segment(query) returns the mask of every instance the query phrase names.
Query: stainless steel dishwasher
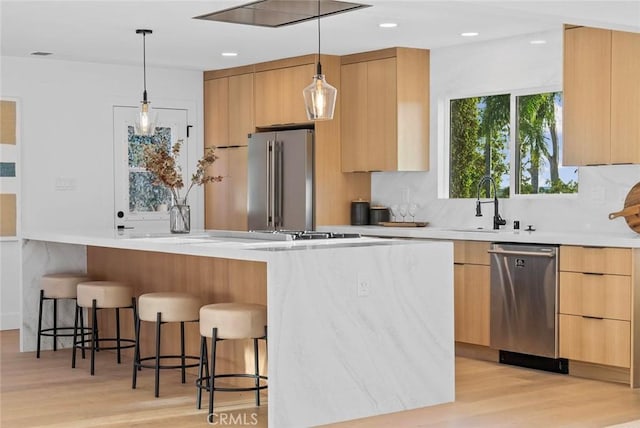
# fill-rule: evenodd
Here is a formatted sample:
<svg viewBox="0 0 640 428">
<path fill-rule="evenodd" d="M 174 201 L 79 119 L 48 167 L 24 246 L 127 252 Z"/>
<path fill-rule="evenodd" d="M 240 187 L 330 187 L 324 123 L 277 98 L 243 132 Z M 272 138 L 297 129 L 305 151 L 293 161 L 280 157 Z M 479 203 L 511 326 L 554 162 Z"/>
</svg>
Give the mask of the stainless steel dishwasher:
<svg viewBox="0 0 640 428">
<path fill-rule="evenodd" d="M 489 250 L 491 275 L 490 289 L 490 347 L 500 350 L 500 362 L 521 365 L 566 373 L 568 361 L 558 359 L 558 247 L 550 245 L 494 243 Z"/>
</svg>

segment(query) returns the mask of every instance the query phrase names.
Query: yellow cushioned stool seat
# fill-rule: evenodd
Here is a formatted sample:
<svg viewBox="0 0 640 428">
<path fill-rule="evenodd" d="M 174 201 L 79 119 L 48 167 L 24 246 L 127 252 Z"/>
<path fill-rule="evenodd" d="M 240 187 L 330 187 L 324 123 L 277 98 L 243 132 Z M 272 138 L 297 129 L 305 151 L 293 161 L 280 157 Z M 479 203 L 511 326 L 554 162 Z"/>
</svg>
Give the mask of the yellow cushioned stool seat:
<svg viewBox="0 0 640 428">
<path fill-rule="evenodd" d="M 174 292 L 160 292 L 156 293 L 149 293 L 141 295 L 138 300 L 138 315 L 141 320 L 155 322 L 157 318 L 157 313 L 161 313 L 161 318 L 162 322 L 172 322 L 195 321 L 199 319 L 199 311 L 202 304 L 199 298 L 186 293 Z"/>
<path fill-rule="evenodd" d="M 48 298 L 75 299 L 77 295 L 77 286 L 80 282 L 90 281 L 90 279 L 86 274 L 78 273 L 56 273 L 44 275 L 41 279 L 41 288 L 44 293 L 44 297 Z"/>
<path fill-rule="evenodd" d="M 200 335 L 206 337 L 212 337 L 212 328 L 217 328 L 217 335 L 218 339 L 240 339 L 261 338 L 265 336 L 265 327 L 267 324 L 267 307 L 264 305 L 244 303 L 219 303 L 203 306 L 200 310 Z"/>
<path fill-rule="evenodd" d="M 112 308 L 129 307 L 131 304 L 133 293 L 132 287 L 123 283 L 110 281 L 90 281 L 79 283 L 77 287 L 77 300 L 80 307 L 90 308 L 95 298 L 97 308 Z"/>
</svg>

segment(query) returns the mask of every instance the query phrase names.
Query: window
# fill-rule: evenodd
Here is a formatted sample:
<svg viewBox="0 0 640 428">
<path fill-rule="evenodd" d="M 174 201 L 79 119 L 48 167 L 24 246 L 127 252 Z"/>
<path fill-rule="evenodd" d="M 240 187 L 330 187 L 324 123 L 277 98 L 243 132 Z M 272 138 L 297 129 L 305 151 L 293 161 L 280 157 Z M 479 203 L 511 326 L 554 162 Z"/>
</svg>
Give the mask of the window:
<svg viewBox="0 0 640 428">
<path fill-rule="evenodd" d="M 133 213 L 159 211 L 166 211 L 172 202 L 170 190 L 163 185 L 154 184 L 154 176 L 143 167 L 144 147 L 150 144 L 161 144 L 170 150 L 172 145 L 171 138 L 171 129 L 166 127 L 157 127 L 154 136 L 146 136 L 134 135 L 134 126 L 128 126 L 128 169 L 129 184 L 128 200 L 129 212 Z"/>
<path fill-rule="evenodd" d="M 562 141 L 562 92 L 547 92 L 522 95 L 502 94 L 451 100 L 449 116 L 449 198 L 475 198 L 479 193 L 481 197 L 489 197 L 489 183 L 478 190 L 477 184 L 483 176 L 489 175 L 495 180 L 498 196 L 503 198 L 518 194 L 577 193 L 577 172 L 575 168 L 563 167 L 561 163 Z"/>
</svg>

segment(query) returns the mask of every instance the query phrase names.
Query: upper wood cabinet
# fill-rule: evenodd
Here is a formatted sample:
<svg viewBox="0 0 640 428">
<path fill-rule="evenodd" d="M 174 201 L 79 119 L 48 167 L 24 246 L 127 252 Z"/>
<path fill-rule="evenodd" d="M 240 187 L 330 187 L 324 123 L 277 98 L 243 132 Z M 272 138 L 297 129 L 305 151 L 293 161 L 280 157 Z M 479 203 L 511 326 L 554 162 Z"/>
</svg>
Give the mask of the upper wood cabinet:
<svg viewBox="0 0 640 428">
<path fill-rule="evenodd" d="M 248 134 L 255 131 L 254 122 L 253 73 L 228 76 L 204 81 L 204 111 L 205 119 L 204 124 L 205 146 L 216 146 L 220 147 L 246 145 Z"/>
<path fill-rule="evenodd" d="M 640 163 L 640 78 L 640 34 L 583 27 L 566 27 L 564 34 L 564 54 L 563 87 L 564 96 L 563 117 L 564 136 L 563 147 L 563 164 L 568 165 L 585 165 L 627 163 Z"/>
<path fill-rule="evenodd" d="M 302 92 L 304 88 L 310 84 L 315 73 L 315 65 L 310 63 L 302 65 L 259 71 L 255 72 L 255 112 L 256 126 L 261 127 L 296 124 L 309 122 L 306 113 Z"/>
<path fill-rule="evenodd" d="M 379 51 L 350 55 L 342 57 L 341 78 L 341 116 L 342 170 L 346 172 L 363 171 L 426 171 L 429 167 L 429 52 L 425 50 L 405 48 L 393 48 Z"/>
</svg>

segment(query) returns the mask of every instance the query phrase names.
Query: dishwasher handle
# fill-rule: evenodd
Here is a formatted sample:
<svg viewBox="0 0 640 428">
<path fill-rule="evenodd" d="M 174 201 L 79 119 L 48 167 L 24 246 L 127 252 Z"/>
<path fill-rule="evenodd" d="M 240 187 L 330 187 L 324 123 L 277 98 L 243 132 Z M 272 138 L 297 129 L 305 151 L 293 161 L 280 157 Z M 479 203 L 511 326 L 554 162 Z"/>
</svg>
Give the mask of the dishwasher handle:
<svg viewBox="0 0 640 428">
<path fill-rule="evenodd" d="M 521 251 L 499 250 L 488 249 L 488 253 L 507 255 L 531 256 L 552 258 L 556 256 L 554 251 L 550 252 L 543 252 Z"/>
</svg>

